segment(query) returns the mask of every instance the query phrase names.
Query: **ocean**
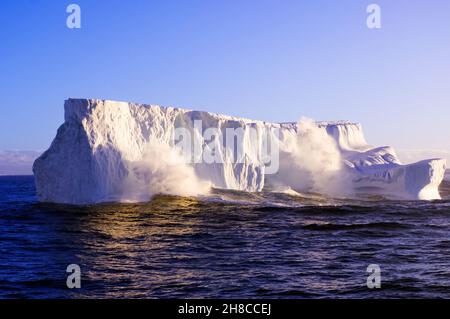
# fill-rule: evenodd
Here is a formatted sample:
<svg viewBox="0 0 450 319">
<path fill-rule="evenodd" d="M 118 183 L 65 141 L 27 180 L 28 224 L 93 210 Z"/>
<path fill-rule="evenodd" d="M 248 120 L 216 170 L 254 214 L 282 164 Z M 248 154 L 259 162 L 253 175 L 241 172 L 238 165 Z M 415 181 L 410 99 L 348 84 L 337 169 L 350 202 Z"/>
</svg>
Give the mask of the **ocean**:
<svg viewBox="0 0 450 319">
<path fill-rule="evenodd" d="M 0 298 L 450 298 L 450 182 L 444 182 L 441 189 L 444 200 L 429 202 L 399 202 L 376 199 L 363 201 L 347 200 L 331 200 L 316 196 L 303 197 L 271 193 L 252 194 L 217 191 L 209 198 L 187 198 L 160 196 L 146 204 L 105 204 L 80 207 L 37 203 L 33 176 L 0 177 Z M 69 289 L 66 283 L 67 265 L 78 264 L 81 271 L 81 289 Z M 374 264 L 380 266 L 380 288 L 369 289 L 367 285 L 367 267 Z"/>
</svg>

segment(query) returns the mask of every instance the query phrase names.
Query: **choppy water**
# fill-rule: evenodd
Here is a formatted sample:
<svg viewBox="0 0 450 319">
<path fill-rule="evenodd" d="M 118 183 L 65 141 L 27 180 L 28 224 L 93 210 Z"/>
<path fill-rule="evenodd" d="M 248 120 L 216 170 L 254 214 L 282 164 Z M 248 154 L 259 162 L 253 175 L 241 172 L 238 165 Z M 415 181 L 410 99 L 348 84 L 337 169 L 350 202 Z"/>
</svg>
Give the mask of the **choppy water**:
<svg viewBox="0 0 450 319">
<path fill-rule="evenodd" d="M 444 184 L 442 190 L 447 199 L 430 203 L 425 202 L 351 201 L 330 201 L 320 198 L 302 198 L 279 194 L 252 195 L 233 192 L 217 193 L 212 199 L 202 200 L 160 196 L 149 204 L 121 204 L 78 207 L 38 204 L 36 200 L 32 177 L 0 177 L 0 298 L 123 298 L 200 298 L 204 297 L 239 298 L 285 298 L 438 297 L 450 297 L 450 183 Z M 82 273 L 82 289 L 70 291 L 66 286 L 66 266 L 74 263 L 80 265 Z M 382 272 L 382 289 L 371 290 L 366 287 L 366 269 L 369 264 L 379 264 Z"/>
</svg>

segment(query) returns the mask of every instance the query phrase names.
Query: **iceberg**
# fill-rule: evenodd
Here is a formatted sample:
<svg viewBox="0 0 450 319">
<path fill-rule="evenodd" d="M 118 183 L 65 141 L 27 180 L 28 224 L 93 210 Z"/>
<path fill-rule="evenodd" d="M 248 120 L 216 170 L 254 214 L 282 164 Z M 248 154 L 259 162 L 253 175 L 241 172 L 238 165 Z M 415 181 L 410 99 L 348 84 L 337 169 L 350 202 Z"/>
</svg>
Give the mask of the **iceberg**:
<svg viewBox="0 0 450 319">
<path fill-rule="evenodd" d="M 392 147 L 373 147 L 367 144 L 360 124 L 342 121 L 334 122 L 313 122 L 305 119 L 297 123 L 271 123 L 187 109 L 93 99 L 68 99 L 65 103 L 65 119 L 49 149 L 34 162 L 33 169 L 39 201 L 79 205 L 115 201 L 147 201 L 157 193 L 185 196 L 206 195 L 213 188 L 253 192 L 274 189 L 280 186 L 303 192 L 320 192 L 332 196 L 357 196 L 361 193 L 380 194 L 389 198 L 407 200 L 427 200 L 440 199 L 438 188 L 444 177 L 447 162 L 442 159 L 433 159 L 403 166 Z M 176 143 L 180 128 L 189 133 L 191 143 L 203 151 L 208 150 L 214 161 L 190 157 L 191 161 L 186 161 Z M 241 131 L 241 138 L 234 138 L 231 146 L 218 141 L 227 140 L 229 129 Z M 264 155 L 269 143 L 275 154 L 269 161 Z M 215 128 L 214 134 L 207 135 L 210 128 Z"/>
</svg>

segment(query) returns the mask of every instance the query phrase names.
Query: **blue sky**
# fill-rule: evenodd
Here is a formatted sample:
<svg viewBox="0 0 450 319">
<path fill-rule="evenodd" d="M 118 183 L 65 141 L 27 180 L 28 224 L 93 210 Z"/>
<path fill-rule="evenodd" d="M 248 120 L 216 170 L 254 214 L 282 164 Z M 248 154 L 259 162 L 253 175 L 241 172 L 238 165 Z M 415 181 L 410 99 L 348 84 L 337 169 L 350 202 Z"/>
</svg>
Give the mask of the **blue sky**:
<svg viewBox="0 0 450 319">
<path fill-rule="evenodd" d="M 339 0 L 181 0 L 175 1 L 121 0 L 9 0 L 0 3 L 0 93 L 0 149 L 44 150 L 49 146 L 63 120 L 63 101 L 69 97 L 94 97 L 191 108 L 271 121 L 295 121 L 304 115 L 319 120 L 350 120 L 362 123 L 369 143 L 412 149 L 450 149 L 450 0 L 393 0 L 387 1 Z M 371 2 L 381 5 L 382 28 L 377 31 L 366 27 L 366 8 Z M 82 27 L 79 31 L 66 28 L 66 8 L 71 2 L 81 6 Z"/>
</svg>

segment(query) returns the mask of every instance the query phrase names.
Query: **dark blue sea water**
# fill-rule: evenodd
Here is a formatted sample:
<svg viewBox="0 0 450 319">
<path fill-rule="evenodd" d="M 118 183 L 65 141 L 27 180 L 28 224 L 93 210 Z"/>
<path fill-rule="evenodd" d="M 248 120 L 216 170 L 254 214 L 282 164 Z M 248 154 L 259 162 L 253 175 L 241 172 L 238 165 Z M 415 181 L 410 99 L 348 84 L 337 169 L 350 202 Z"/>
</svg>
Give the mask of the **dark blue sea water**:
<svg viewBox="0 0 450 319">
<path fill-rule="evenodd" d="M 450 201 L 423 202 L 353 201 L 326 201 L 322 199 L 297 198 L 281 194 L 256 194 L 226 193 L 230 201 L 159 197 L 147 204 L 110 204 L 80 207 L 40 204 L 36 201 L 33 177 L 0 177 L 0 298 L 245 298 L 401 298 L 405 297 L 422 298 L 441 297 L 450 298 Z M 77 263 L 81 268 L 81 289 L 68 289 L 66 285 L 66 266 Z M 369 264 L 378 264 L 381 268 L 381 289 L 369 289 L 366 285 L 367 274 L 366 269 Z M 442 190 L 447 199 L 450 188 L 449 184 L 444 184 Z M 223 194 L 218 193 L 216 198 L 223 198 Z"/>
</svg>

